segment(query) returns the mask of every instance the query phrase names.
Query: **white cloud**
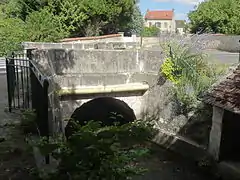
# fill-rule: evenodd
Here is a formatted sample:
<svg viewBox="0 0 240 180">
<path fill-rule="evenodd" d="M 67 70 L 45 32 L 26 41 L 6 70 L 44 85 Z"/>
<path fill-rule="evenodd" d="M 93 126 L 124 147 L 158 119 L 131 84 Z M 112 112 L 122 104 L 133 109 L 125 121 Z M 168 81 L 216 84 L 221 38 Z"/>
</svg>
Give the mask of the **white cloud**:
<svg viewBox="0 0 240 180">
<path fill-rule="evenodd" d="M 171 2 L 175 3 L 173 2 L 179 3 L 193 5 L 195 5 L 200 4 L 198 3 L 205 1 L 203 0 L 154 0 L 152 1 L 159 2 Z"/>
</svg>

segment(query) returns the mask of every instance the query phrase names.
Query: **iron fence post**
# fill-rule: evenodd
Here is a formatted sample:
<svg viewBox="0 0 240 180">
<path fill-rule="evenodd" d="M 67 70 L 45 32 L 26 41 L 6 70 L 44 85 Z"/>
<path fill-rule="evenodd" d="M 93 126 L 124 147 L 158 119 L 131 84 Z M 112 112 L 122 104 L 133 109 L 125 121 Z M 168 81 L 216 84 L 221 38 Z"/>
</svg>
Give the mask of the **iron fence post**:
<svg viewBox="0 0 240 180">
<path fill-rule="evenodd" d="M 49 139 L 49 127 L 48 110 L 49 109 L 48 106 L 49 102 L 48 101 L 48 91 L 49 83 L 47 79 L 46 78 L 43 82 L 43 110 L 42 118 L 43 127 L 46 127 L 43 130 L 43 136 L 47 137 L 48 141 Z M 45 158 L 46 164 L 49 164 L 50 162 L 50 157 L 48 154 Z"/>
<path fill-rule="evenodd" d="M 9 65 L 7 57 L 6 59 L 6 66 L 7 80 L 7 84 L 8 98 L 8 108 L 9 112 L 12 112 L 12 99 L 10 91 L 11 91 L 10 83 L 10 79 L 9 75 L 10 77 L 9 69 Z"/>
<path fill-rule="evenodd" d="M 240 45 L 239 46 L 239 64 L 240 62 Z M 239 44 L 240 44 L 240 40 L 239 39 Z"/>
<path fill-rule="evenodd" d="M 6 70 L 7 76 L 6 74 L 7 79 L 7 83 L 8 99 L 8 108 L 9 112 L 12 112 L 12 104 L 14 100 L 14 95 L 16 82 L 15 75 L 15 66 L 14 59 L 15 55 L 14 52 L 12 52 L 10 58 L 11 59 L 6 58 Z M 15 107 L 15 102 L 14 105 Z"/>
</svg>

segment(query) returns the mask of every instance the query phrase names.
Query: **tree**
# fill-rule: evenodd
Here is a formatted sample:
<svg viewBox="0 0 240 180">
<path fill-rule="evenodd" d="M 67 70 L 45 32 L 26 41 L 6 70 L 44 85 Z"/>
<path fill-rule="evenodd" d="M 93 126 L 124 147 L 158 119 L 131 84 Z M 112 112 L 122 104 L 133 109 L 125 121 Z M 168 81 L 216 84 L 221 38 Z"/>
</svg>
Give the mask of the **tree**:
<svg viewBox="0 0 240 180">
<path fill-rule="evenodd" d="M 135 18 L 134 12 L 136 9 L 137 0 L 87 0 L 38 0 L 34 1 L 30 0 L 9 0 L 4 9 L 5 14 L 9 17 L 17 17 L 25 21 L 32 12 L 39 11 L 44 8 L 49 8 L 49 11 L 59 18 L 63 25 L 64 31 L 70 32 L 70 36 L 74 37 L 77 36 L 90 36 L 115 33 L 127 26 L 128 22 L 134 22 Z"/>
<path fill-rule="evenodd" d="M 4 10 L 5 14 L 10 17 L 16 17 L 21 19 L 24 21 L 26 20 L 27 16 L 31 13 L 35 11 L 37 11 L 48 5 L 48 1 L 50 0 L 8 0 L 8 3 L 5 5 Z"/>
<path fill-rule="evenodd" d="M 198 5 L 195 10 L 190 12 L 188 15 L 190 22 L 190 28 L 191 32 L 195 33 L 196 32 L 201 28 L 206 32 L 211 32 L 229 34 L 240 34 L 240 20 L 239 22 L 240 14 L 240 1 L 238 0 L 208 0 L 210 1 L 205 1 Z"/>
<path fill-rule="evenodd" d="M 131 22 L 133 12 L 136 4 L 136 0 L 93 0 L 91 1 L 87 0 L 83 0 L 84 2 L 84 12 L 89 15 L 88 19 L 85 24 L 89 24 L 89 23 L 99 29 L 99 33 L 95 35 L 102 34 L 110 34 L 115 33 L 127 26 L 128 23 Z"/>
<path fill-rule="evenodd" d="M 21 47 L 21 42 L 25 40 L 26 38 L 25 26 L 24 22 L 20 19 L 16 18 L 5 18 L 0 15 L 0 56 L 4 56 L 8 53 L 12 51 L 19 50 Z"/>
<path fill-rule="evenodd" d="M 60 22 L 58 17 L 54 16 L 49 10 L 48 8 L 44 8 L 39 11 L 32 12 L 26 19 L 26 29 L 28 36 L 28 40 L 31 41 L 53 42 L 68 36 L 67 35 L 69 34 L 63 30 L 61 22 Z"/>
<path fill-rule="evenodd" d="M 135 5 L 132 16 L 131 17 L 131 21 L 128 22 L 126 26 L 126 29 L 128 29 L 137 34 L 138 35 L 140 35 L 143 30 L 143 28 L 144 22 L 143 17 L 139 8 L 137 5 Z"/>
</svg>

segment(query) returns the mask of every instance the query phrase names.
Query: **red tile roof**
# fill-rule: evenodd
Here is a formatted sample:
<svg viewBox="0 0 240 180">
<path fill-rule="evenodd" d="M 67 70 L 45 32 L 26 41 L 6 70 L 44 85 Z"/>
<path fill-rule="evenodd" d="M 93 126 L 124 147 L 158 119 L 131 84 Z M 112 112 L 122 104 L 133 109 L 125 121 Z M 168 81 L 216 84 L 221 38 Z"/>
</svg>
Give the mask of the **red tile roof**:
<svg viewBox="0 0 240 180">
<path fill-rule="evenodd" d="M 112 34 L 108 35 L 99 36 L 87 37 L 82 37 L 70 38 L 66 38 L 59 41 L 61 42 L 68 42 L 77 41 L 92 40 L 104 39 L 109 38 L 120 37 L 123 35 L 119 34 Z"/>
<path fill-rule="evenodd" d="M 172 10 L 158 10 L 154 11 L 147 11 L 146 16 L 145 14 L 145 19 L 150 20 L 171 20 L 173 19 L 174 11 Z"/>
<path fill-rule="evenodd" d="M 211 92 L 206 93 L 204 97 L 204 101 L 209 104 L 211 104 L 222 108 L 232 112 L 240 114 L 240 64 L 233 72 L 232 74 L 228 76 L 225 80 L 222 81 L 218 84 L 213 87 L 210 91 Z"/>
</svg>

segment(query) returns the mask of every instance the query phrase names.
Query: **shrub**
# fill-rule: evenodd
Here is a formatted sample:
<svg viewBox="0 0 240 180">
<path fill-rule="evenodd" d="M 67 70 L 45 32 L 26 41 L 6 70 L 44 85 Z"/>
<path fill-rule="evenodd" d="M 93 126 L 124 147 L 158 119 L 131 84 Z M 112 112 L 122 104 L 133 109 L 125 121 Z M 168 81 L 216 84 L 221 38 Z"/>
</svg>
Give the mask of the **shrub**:
<svg viewBox="0 0 240 180">
<path fill-rule="evenodd" d="M 160 32 L 159 28 L 155 27 L 156 26 L 152 26 L 150 27 L 144 27 L 143 31 L 142 32 L 141 36 L 146 37 L 154 37 L 158 36 L 159 32 Z"/>
<path fill-rule="evenodd" d="M 101 127 L 100 122 L 91 121 L 86 124 L 87 125 L 81 126 L 75 122 L 74 127 L 79 130 L 66 141 L 51 139 L 49 141 L 45 138 L 38 143 L 40 150 L 44 155 L 51 153 L 53 157 L 59 161 L 59 162 L 56 172 L 50 173 L 48 179 L 54 179 L 65 180 L 71 179 L 73 180 L 78 179 L 101 180 L 99 179 L 113 180 L 111 179 L 120 180 L 128 179 L 135 175 L 143 173 L 144 169 L 136 165 L 137 159 L 148 154 L 148 149 L 143 144 L 154 136 L 152 126 L 145 125 L 138 121 L 120 126 L 114 125 L 113 126 Z"/>
<path fill-rule="evenodd" d="M 214 64 L 209 64 L 205 55 L 201 52 L 193 51 L 192 47 L 188 44 L 183 44 L 177 43 L 173 41 L 162 45 L 163 49 L 164 49 L 166 54 L 166 58 L 164 62 L 161 67 L 161 73 L 169 80 L 173 83 L 173 92 L 180 103 L 182 107 L 183 112 L 189 112 L 198 105 L 199 99 L 204 92 L 217 80 L 218 76 L 225 72 L 223 68 L 219 66 L 214 66 Z"/>
</svg>

